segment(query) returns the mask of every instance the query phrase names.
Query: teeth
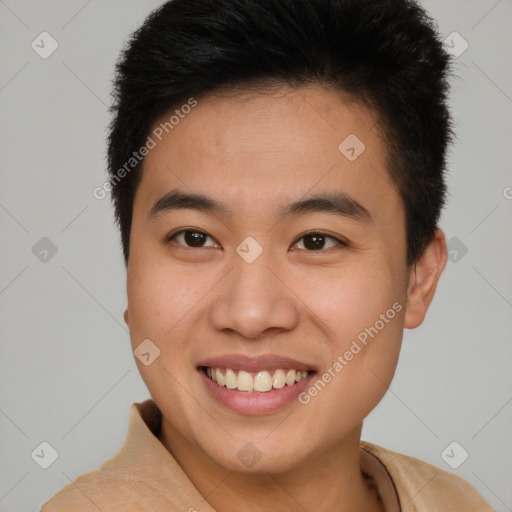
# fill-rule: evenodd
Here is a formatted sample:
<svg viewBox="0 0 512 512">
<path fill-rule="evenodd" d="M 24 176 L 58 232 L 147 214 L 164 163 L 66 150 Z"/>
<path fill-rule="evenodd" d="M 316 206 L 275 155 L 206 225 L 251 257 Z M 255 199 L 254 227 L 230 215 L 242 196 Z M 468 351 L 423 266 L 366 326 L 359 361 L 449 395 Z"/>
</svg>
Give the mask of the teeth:
<svg viewBox="0 0 512 512">
<path fill-rule="evenodd" d="M 244 371 L 240 371 L 238 375 L 237 388 L 241 391 L 252 391 L 253 389 L 253 380 L 252 376 L 248 373 Z M 217 371 L 221 371 L 218 368 Z"/>
<path fill-rule="evenodd" d="M 225 386 L 229 389 L 234 389 L 236 388 L 238 383 L 237 378 L 237 377 L 234 371 L 230 369 L 226 369 L 225 382 Z"/>
<path fill-rule="evenodd" d="M 272 381 L 272 387 L 276 389 L 279 389 L 285 386 L 285 374 L 284 370 L 280 369 L 279 369 L 274 372 L 274 373 Z"/>
<path fill-rule="evenodd" d="M 237 373 L 232 369 L 228 368 L 224 369 L 207 367 L 206 373 L 209 378 L 221 386 L 246 392 L 267 392 L 273 389 L 281 389 L 286 385 L 290 386 L 303 380 L 308 377 L 309 371 L 276 369 L 273 374 L 265 370 L 259 371 L 253 376 L 248 372 L 241 370 Z"/>
<path fill-rule="evenodd" d="M 225 380 L 224 376 L 221 372 L 219 368 L 217 368 L 216 371 L 216 381 L 219 385 L 223 386 L 225 384 Z"/>
<path fill-rule="evenodd" d="M 295 370 L 289 370 L 286 374 L 285 381 L 286 385 L 293 385 L 295 382 L 295 378 L 296 374 Z"/>
<path fill-rule="evenodd" d="M 254 390 L 261 392 L 266 392 L 271 390 L 273 385 L 272 378 L 267 371 L 259 371 L 254 378 Z"/>
</svg>

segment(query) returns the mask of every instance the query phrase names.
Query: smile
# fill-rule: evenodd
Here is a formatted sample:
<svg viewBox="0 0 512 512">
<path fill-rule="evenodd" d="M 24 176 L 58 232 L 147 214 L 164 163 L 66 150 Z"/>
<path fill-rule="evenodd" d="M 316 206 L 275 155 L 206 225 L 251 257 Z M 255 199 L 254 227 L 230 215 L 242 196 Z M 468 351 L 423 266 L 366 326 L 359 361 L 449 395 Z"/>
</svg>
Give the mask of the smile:
<svg viewBox="0 0 512 512">
<path fill-rule="evenodd" d="M 210 379 L 219 385 L 228 389 L 251 393 L 264 393 L 287 386 L 291 386 L 304 380 L 309 376 L 310 372 L 292 369 L 278 369 L 269 371 L 265 370 L 250 372 L 228 368 L 210 367 L 204 367 L 203 370 Z"/>
</svg>

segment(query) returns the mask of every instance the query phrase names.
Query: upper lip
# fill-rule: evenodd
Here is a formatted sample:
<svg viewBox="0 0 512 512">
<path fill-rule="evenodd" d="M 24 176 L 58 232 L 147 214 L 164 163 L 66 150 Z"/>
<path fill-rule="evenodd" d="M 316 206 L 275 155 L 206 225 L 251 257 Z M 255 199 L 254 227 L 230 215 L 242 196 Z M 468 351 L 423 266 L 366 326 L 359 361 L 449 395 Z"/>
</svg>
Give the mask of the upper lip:
<svg viewBox="0 0 512 512">
<path fill-rule="evenodd" d="M 271 354 L 267 354 L 258 356 L 250 356 L 238 354 L 227 354 L 202 360 L 198 363 L 198 367 L 228 368 L 248 371 L 265 370 L 290 369 L 305 371 L 316 371 L 315 366 L 312 364 L 294 359 L 284 356 Z"/>
</svg>

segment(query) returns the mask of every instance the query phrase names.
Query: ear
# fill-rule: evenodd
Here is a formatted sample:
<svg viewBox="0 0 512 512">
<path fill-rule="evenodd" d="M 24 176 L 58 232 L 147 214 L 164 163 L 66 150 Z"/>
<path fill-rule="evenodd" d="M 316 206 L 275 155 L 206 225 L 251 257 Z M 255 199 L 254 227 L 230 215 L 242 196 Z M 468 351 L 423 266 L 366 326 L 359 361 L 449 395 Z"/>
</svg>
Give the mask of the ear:
<svg viewBox="0 0 512 512">
<path fill-rule="evenodd" d="M 124 320 L 127 326 L 129 326 L 129 321 L 128 308 L 127 308 L 124 313 L 123 318 L 124 316 Z"/>
<path fill-rule="evenodd" d="M 434 237 L 413 269 L 410 270 L 408 285 L 406 309 L 404 323 L 404 327 L 411 329 L 419 326 L 423 321 L 429 306 L 433 298 L 438 282 L 447 262 L 447 256 L 446 239 L 444 233 L 441 229 L 437 229 Z"/>
</svg>

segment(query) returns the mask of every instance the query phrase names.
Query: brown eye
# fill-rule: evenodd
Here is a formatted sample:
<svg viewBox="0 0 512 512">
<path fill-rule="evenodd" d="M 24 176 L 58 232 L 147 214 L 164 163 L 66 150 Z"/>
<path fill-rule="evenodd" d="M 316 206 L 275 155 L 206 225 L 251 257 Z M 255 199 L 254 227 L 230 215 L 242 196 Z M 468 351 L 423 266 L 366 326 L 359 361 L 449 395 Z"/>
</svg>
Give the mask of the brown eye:
<svg viewBox="0 0 512 512">
<path fill-rule="evenodd" d="M 191 248 L 198 248 L 215 246 L 216 245 L 212 238 L 204 232 L 197 230 L 181 230 L 168 238 L 168 242 L 175 241 L 181 245 Z M 213 243 L 212 245 L 204 245 L 209 238 Z"/>
<path fill-rule="evenodd" d="M 304 242 L 304 246 L 309 250 L 318 250 L 323 248 L 325 244 L 326 237 L 320 234 L 310 234 L 312 235 L 307 235 L 303 237 Z"/>
<path fill-rule="evenodd" d="M 302 236 L 299 240 L 303 240 L 303 247 L 299 247 L 300 249 L 304 249 L 308 251 L 316 251 L 328 248 L 345 246 L 346 244 L 342 241 L 332 236 L 323 233 L 317 232 L 313 232 Z M 299 242 L 295 243 L 299 245 Z"/>
</svg>

